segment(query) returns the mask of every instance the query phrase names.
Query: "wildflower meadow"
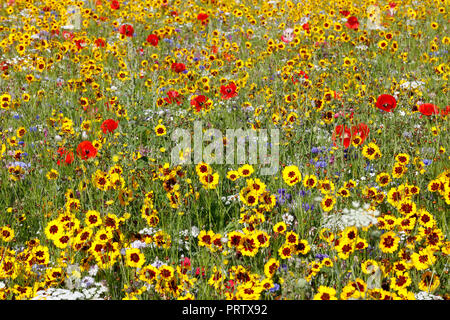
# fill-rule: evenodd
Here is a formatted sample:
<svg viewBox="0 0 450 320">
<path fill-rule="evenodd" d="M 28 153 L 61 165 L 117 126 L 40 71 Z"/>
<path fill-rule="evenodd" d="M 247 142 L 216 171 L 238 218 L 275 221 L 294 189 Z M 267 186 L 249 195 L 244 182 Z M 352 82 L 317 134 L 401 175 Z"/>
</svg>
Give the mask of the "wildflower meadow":
<svg viewBox="0 0 450 320">
<path fill-rule="evenodd" d="M 12 300 L 446 300 L 450 298 L 448 273 L 450 198 L 449 80 L 449 3 L 445 0 L 420 1 L 278 0 L 0 0 L 0 299 Z"/>
</svg>

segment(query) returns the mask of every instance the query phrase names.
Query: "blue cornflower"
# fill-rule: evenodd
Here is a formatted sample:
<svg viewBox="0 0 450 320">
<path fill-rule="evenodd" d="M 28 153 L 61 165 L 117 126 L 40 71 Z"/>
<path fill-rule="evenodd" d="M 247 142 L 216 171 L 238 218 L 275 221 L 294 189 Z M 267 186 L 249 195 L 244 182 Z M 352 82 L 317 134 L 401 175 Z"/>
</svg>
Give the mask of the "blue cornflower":
<svg viewBox="0 0 450 320">
<path fill-rule="evenodd" d="M 278 283 L 274 283 L 274 286 L 270 289 L 268 290 L 273 293 L 279 290 L 280 289 L 280 285 Z"/>
</svg>

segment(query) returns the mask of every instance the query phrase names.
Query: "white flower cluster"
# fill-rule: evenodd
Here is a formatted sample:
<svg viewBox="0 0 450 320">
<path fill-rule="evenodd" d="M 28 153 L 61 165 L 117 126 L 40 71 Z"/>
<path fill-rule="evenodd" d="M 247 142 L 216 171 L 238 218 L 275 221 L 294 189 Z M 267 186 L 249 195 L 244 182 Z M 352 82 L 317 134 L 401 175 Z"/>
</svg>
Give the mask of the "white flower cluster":
<svg viewBox="0 0 450 320">
<path fill-rule="evenodd" d="M 32 298 L 32 300 L 105 300 L 105 295 L 108 291 L 107 287 L 103 283 L 92 283 L 90 288 L 84 288 L 79 291 L 75 291 L 67 289 L 59 288 L 50 288 L 46 290 L 41 290 L 37 292 L 35 297 Z M 89 277 L 89 279 L 83 279 L 81 283 L 87 283 L 93 279 Z"/>
<path fill-rule="evenodd" d="M 236 195 L 225 196 L 224 195 L 221 199 L 223 203 L 224 201 L 225 205 L 230 205 L 231 203 L 239 200 L 239 194 L 234 194 Z"/>
<path fill-rule="evenodd" d="M 345 208 L 342 215 L 332 214 L 334 215 L 325 216 L 322 227 L 327 228 L 334 230 L 342 230 L 348 227 L 353 227 L 353 226 L 358 228 L 369 227 L 369 226 L 377 223 L 377 216 L 381 213 L 377 210 L 370 210 L 370 205 L 366 204 L 361 208 L 359 202 L 353 202 L 352 204 L 354 208 L 349 209 Z"/>
<path fill-rule="evenodd" d="M 423 85 L 426 84 L 422 81 L 405 81 L 401 83 L 400 84 L 400 88 L 403 89 L 414 89 L 418 88 L 423 89 Z"/>
<path fill-rule="evenodd" d="M 418 300 L 442 300 L 444 299 L 440 296 L 437 296 L 432 294 L 425 291 L 421 291 L 421 292 L 415 294 L 415 298 Z"/>
<path fill-rule="evenodd" d="M 290 225 L 294 222 L 295 218 L 294 216 L 289 214 L 290 213 L 284 213 L 282 216 L 283 221 L 287 224 L 285 225 Z"/>
</svg>

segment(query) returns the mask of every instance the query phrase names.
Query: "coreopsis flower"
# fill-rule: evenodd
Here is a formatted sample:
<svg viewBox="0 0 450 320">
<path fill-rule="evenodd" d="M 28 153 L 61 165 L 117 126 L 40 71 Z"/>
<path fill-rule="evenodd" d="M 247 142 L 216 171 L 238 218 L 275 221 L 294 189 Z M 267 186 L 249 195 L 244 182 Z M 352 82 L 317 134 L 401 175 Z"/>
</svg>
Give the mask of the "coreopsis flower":
<svg viewBox="0 0 450 320">
<path fill-rule="evenodd" d="M 303 185 L 304 187 L 309 189 L 314 188 L 317 184 L 318 179 L 317 178 L 315 175 L 306 175 L 303 180 Z"/>
<path fill-rule="evenodd" d="M 380 237 L 379 247 L 382 252 L 387 253 L 392 253 L 396 251 L 397 250 L 400 239 L 394 232 L 390 231 L 385 233 Z"/>
<path fill-rule="evenodd" d="M 280 222 L 278 223 L 273 226 L 273 230 L 275 233 L 284 234 L 285 230 L 286 232 L 287 227 L 285 222 Z"/>
<path fill-rule="evenodd" d="M 277 260 L 273 258 L 270 258 L 268 262 L 264 265 L 264 274 L 265 274 L 267 278 L 272 278 L 280 266 L 280 262 Z"/>
<path fill-rule="evenodd" d="M 433 292 L 439 287 L 440 283 L 439 277 L 436 273 L 428 271 L 427 271 L 422 274 L 422 275 L 420 283 L 418 285 L 419 289 L 425 292 L 431 293 Z"/>
<path fill-rule="evenodd" d="M 254 167 L 248 164 L 244 164 L 244 165 L 238 168 L 238 172 L 240 177 L 249 177 L 254 171 Z"/>
<path fill-rule="evenodd" d="M 321 285 L 318 290 L 318 293 L 315 294 L 313 299 L 316 300 L 338 300 L 336 296 L 336 291 L 334 288 L 323 286 Z"/>
<path fill-rule="evenodd" d="M 278 253 L 281 259 L 288 259 L 292 258 L 293 250 L 292 246 L 288 244 L 284 244 L 279 248 Z"/>
<path fill-rule="evenodd" d="M 243 237 L 239 247 L 237 248 L 242 255 L 252 257 L 256 255 L 259 249 L 259 243 L 256 237 L 256 234 L 252 233 L 250 234 L 245 234 Z"/>
<path fill-rule="evenodd" d="M 321 208 L 326 212 L 328 212 L 332 210 L 336 202 L 336 198 L 331 195 L 328 195 L 328 194 L 324 196 L 321 202 Z"/>
<path fill-rule="evenodd" d="M 239 177 L 239 172 L 234 170 L 231 170 L 227 172 L 227 179 L 230 179 L 232 181 L 236 181 Z"/>
<path fill-rule="evenodd" d="M 418 253 L 414 252 L 411 256 L 412 261 L 415 268 L 420 271 L 420 270 L 424 270 L 428 268 L 433 265 L 436 261 L 436 256 L 435 256 L 433 251 L 429 248 L 422 248 L 424 249 L 420 249 Z"/>
<path fill-rule="evenodd" d="M 200 246 L 204 246 L 209 247 L 212 243 L 212 241 L 214 237 L 214 232 L 211 230 L 207 231 L 203 230 L 199 232 L 198 239 L 198 245 Z"/>
<path fill-rule="evenodd" d="M 205 174 L 201 176 L 200 177 L 200 181 L 205 189 L 215 189 L 217 186 L 219 182 L 219 175 L 216 171 L 216 173 L 209 174 Z"/>
<path fill-rule="evenodd" d="M 207 175 L 205 174 L 210 174 L 213 172 L 211 166 L 208 164 L 204 162 L 201 162 L 197 164 L 195 169 L 198 176 Z"/>
<path fill-rule="evenodd" d="M 290 186 L 292 186 L 296 184 L 302 180 L 302 176 L 297 166 L 293 165 L 291 165 L 285 167 L 282 172 L 282 176 L 284 181 Z"/>
<path fill-rule="evenodd" d="M 139 271 L 139 278 L 140 280 L 145 282 L 148 284 L 152 284 L 156 281 L 159 274 L 159 270 L 155 266 L 149 265 L 148 265 L 144 267 Z"/>
<path fill-rule="evenodd" d="M 311 249 L 311 248 L 308 243 L 307 240 L 303 239 L 299 240 L 298 240 L 296 244 L 294 244 L 293 249 L 294 249 L 294 253 L 298 255 L 299 254 L 301 254 L 306 255 Z"/>
<path fill-rule="evenodd" d="M 4 241 L 5 242 L 9 242 L 13 240 L 15 234 L 13 229 L 7 226 L 5 226 L 0 228 L 0 239 Z"/>
<path fill-rule="evenodd" d="M 237 248 L 241 245 L 244 235 L 242 232 L 238 231 L 232 231 L 227 234 L 228 242 L 227 244 L 229 248 Z"/>
<path fill-rule="evenodd" d="M 162 124 L 158 124 L 154 129 L 155 132 L 157 136 L 164 136 L 167 132 L 166 127 Z"/>
<path fill-rule="evenodd" d="M 102 224 L 102 220 L 99 212 L 94 210 L 89 210 L 85 215 L 85 224 L 89 227 L 96 227 L 101 225 Z"/>
<path fill-rule="evenodd" d="M 370 143 L 364 146 L 362 150 L 362 152 L 363 156 L 370 160 L 378 159 L 382 156 L 381 152 L 379 148 L 375 143 L 371 142 Z"/>
<path fill-rule="evenodd" d="M 145 262 L 145 257 L 143 253 L 137 248 L 129 248 L 131 249 L 126 249 L 126 265 L 133 268 L 141 268 Z"/>
<path fill-rule="evenodd" d="M 56 180 L 58 178 L 59 174 L 57 170 L 53 169 L 51 169 L 46 175 L 47 179 L 50 180 Z"/>
</svg>

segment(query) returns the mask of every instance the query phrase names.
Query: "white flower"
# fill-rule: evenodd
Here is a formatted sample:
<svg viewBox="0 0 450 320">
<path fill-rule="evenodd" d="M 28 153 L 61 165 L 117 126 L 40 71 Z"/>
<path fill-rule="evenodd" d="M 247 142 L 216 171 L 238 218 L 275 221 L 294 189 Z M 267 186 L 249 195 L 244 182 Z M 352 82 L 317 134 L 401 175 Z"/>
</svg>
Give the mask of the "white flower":
<svg viewBox="0 0 450 320">
<path fill-rule="evenodd" d="M 146 248 L 148 246 L 144 241 L 136 240 L 135 241 L 131 243 L 131 248 L 138 248 L 136 249 Z"/>
<path fill-rule="evenodd" d="M 93 277 L 94 276 L 97 274 L 98 270 L 99 269 L 97 265 L 93 265 L 89 270 L 89 275 Z"/>
<path fill-rule="evenodd" d="M 443 300 L 443 298 L 424 291 L 422 291 L 420 292 L 415 294 L 416 299 L 419 300 Z"/>
<path fill-rule="evenodd" d="M 198 236 L 199 232 L 199 228 L 195 226 L 194 225 L 191 229 L 191 236 L 196 237 Z"/>
</svg>

